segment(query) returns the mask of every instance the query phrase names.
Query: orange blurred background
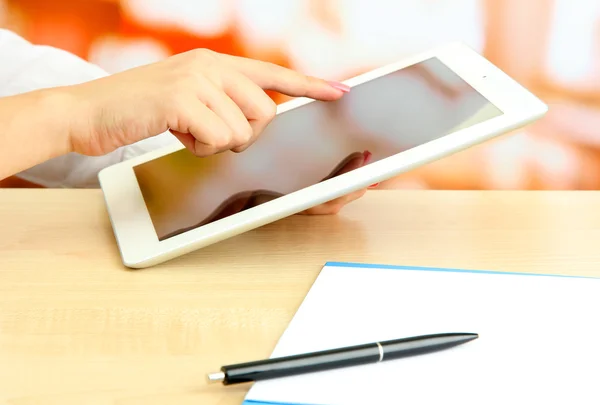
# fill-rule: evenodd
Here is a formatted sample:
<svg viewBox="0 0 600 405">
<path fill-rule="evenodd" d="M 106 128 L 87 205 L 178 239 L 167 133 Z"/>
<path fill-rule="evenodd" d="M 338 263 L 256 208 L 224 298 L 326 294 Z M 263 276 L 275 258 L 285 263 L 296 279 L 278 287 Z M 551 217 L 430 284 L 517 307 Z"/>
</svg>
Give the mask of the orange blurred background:
<svg viewBox="0 0 600 405">
<path fill-rule="evenodd" d="M 484 189 L 600 189 L 600 0 L 227 0 L 0 0 L 0 27 L 11 29 L 34 43 L 50 45 L 70 51 L 112 73 L 165 58 L 173 54 L 199 47 L 270 61 L 331 80 L 340 80 L 411 54 L 449 41 L 460 40 L 476 49 L 550 105 L 549 114 L 537 123 L 488 143 L 457 154 L 386 182 L 382 188 Z M 273 94 L 277 102 L 285 101 L 283 97 Z"/>
</svg>

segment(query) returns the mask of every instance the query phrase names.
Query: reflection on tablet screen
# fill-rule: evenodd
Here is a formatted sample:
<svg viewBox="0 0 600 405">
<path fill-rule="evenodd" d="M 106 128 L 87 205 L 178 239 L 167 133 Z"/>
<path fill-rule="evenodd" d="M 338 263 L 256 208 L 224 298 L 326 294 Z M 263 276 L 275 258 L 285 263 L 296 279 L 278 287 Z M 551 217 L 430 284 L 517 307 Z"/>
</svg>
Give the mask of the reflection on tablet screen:
<svg viewBox="0 0 600 405">
<path fill-rule="evenodd" d="M 443 136 L 454 130 L 479 123 L 503 113 L 435 57 L 391 74 L 357 86 L 336 102 L 312 102 L 277 116 L 253 145 L 243 153 L 228 152 L 200 159 L 184 149 L 134 167 L 134 171 L 159 240 L 163 240 L 309 186 L 354 168 L 357 161 L 362 162 L 364 151 L 369 151 L 374 162 Z"/>
</svg>

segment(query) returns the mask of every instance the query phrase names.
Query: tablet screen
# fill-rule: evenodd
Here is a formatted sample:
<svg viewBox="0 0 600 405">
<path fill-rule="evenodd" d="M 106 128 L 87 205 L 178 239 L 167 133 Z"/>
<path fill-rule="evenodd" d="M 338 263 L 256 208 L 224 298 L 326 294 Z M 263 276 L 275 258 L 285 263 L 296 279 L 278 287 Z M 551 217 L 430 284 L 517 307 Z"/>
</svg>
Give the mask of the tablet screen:
<svg viewBox="0 0 600 405">
<path fill-rule="evenodd" d="M 372 162 L 386 158 L 461 129 L 501 115 L 503 113 L 438 59 L 431 58 L 387 75 L 353 87 L 351 92 L 334 102 L 312 102 L 276 116 L 256 142 L 243 153 L 227 152 L 201 159 L 184 149 L 134 167 L 135 175 L 159 240 L 163 240 L 203 225 L 312 185 L 353 168 L 368 153 Z"/>
</svg>

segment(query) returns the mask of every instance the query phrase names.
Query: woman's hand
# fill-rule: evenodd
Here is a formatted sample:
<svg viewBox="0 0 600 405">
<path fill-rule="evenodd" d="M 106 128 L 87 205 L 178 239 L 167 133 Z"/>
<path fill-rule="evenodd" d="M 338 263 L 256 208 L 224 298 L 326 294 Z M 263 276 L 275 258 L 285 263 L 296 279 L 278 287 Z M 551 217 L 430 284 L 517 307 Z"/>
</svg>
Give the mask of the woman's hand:
<svg viewBox="0 0 600 405">
<path fill-rule="evenodd" d="M 276 105 L 263 90 L 272 90 L 291 96 L 303 96 L 326 101 L 339 99 L 348 89 L 343 85 L 307 76 L 270 63 L 217 53 L 209 50 L 201 49 L 179 54 L 157 63 L 133 69 L 104 78 L 68 88 L 67 93 L 71 98 L 74 108 L 70 131 L 70 141 L 74 152 L 87 155 L 100 155 L 108 153 L 118 148 L 170 130 L 191 152 L 200 157 L 227 151 L 241 152 L 250 146 L 276 114 Z"/>
<path fill-rule="evenodd" d="M 0 133 L 0 180 L 55 157 L 72 152 L 92 156 L 104 155 L 124 146 L 170 131 L 195 155 L 201 157 L 226 151 L 241 152 L 251 145 L 276 115 L 276 105 L 264 90 L 276 91 L 291 96 L 301 96 L 327 101 L 338 100 L 349 88 L 342 84 L 307 76 L 270 63 L 200 49 L 179 54 L 159 62 L 80 84 L 41 90 L 0 99 L 0 124 L 5 130 Z M 328 214 L 336 212 L 351 199 L 356 198 L 356 194 L 315 208 L 310 213 Z M 25 134 L 27 142 L 22 141 Z"/>
</svg>

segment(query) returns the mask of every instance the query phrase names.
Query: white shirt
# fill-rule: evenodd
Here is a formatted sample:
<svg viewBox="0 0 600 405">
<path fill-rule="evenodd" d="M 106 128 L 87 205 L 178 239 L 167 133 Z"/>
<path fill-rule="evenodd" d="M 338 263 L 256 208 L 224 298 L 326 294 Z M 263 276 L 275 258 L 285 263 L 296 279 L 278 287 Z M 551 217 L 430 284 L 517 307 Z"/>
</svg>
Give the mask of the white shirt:
<svg viewBox="0 0 600 405">
<path fill-rule="evenodd" d="M 63 50 L 45 46 L 33 45 L 11 31 L 0 29 L 0 97 L 9 96 L 39 89 L 81 83 L 109 75 L 103 69 Z M 16 176 L 47 187 L 88 188 L 95 188 L 99 186 L 97 176 L 100 170 L 116 163 L 178 141 L 171 133 L 165 133 L 129 146 L 123 147 L 105 156 L 93 157 L 72 153 L 52 159 L 20 173 Z"/>
</svg>

